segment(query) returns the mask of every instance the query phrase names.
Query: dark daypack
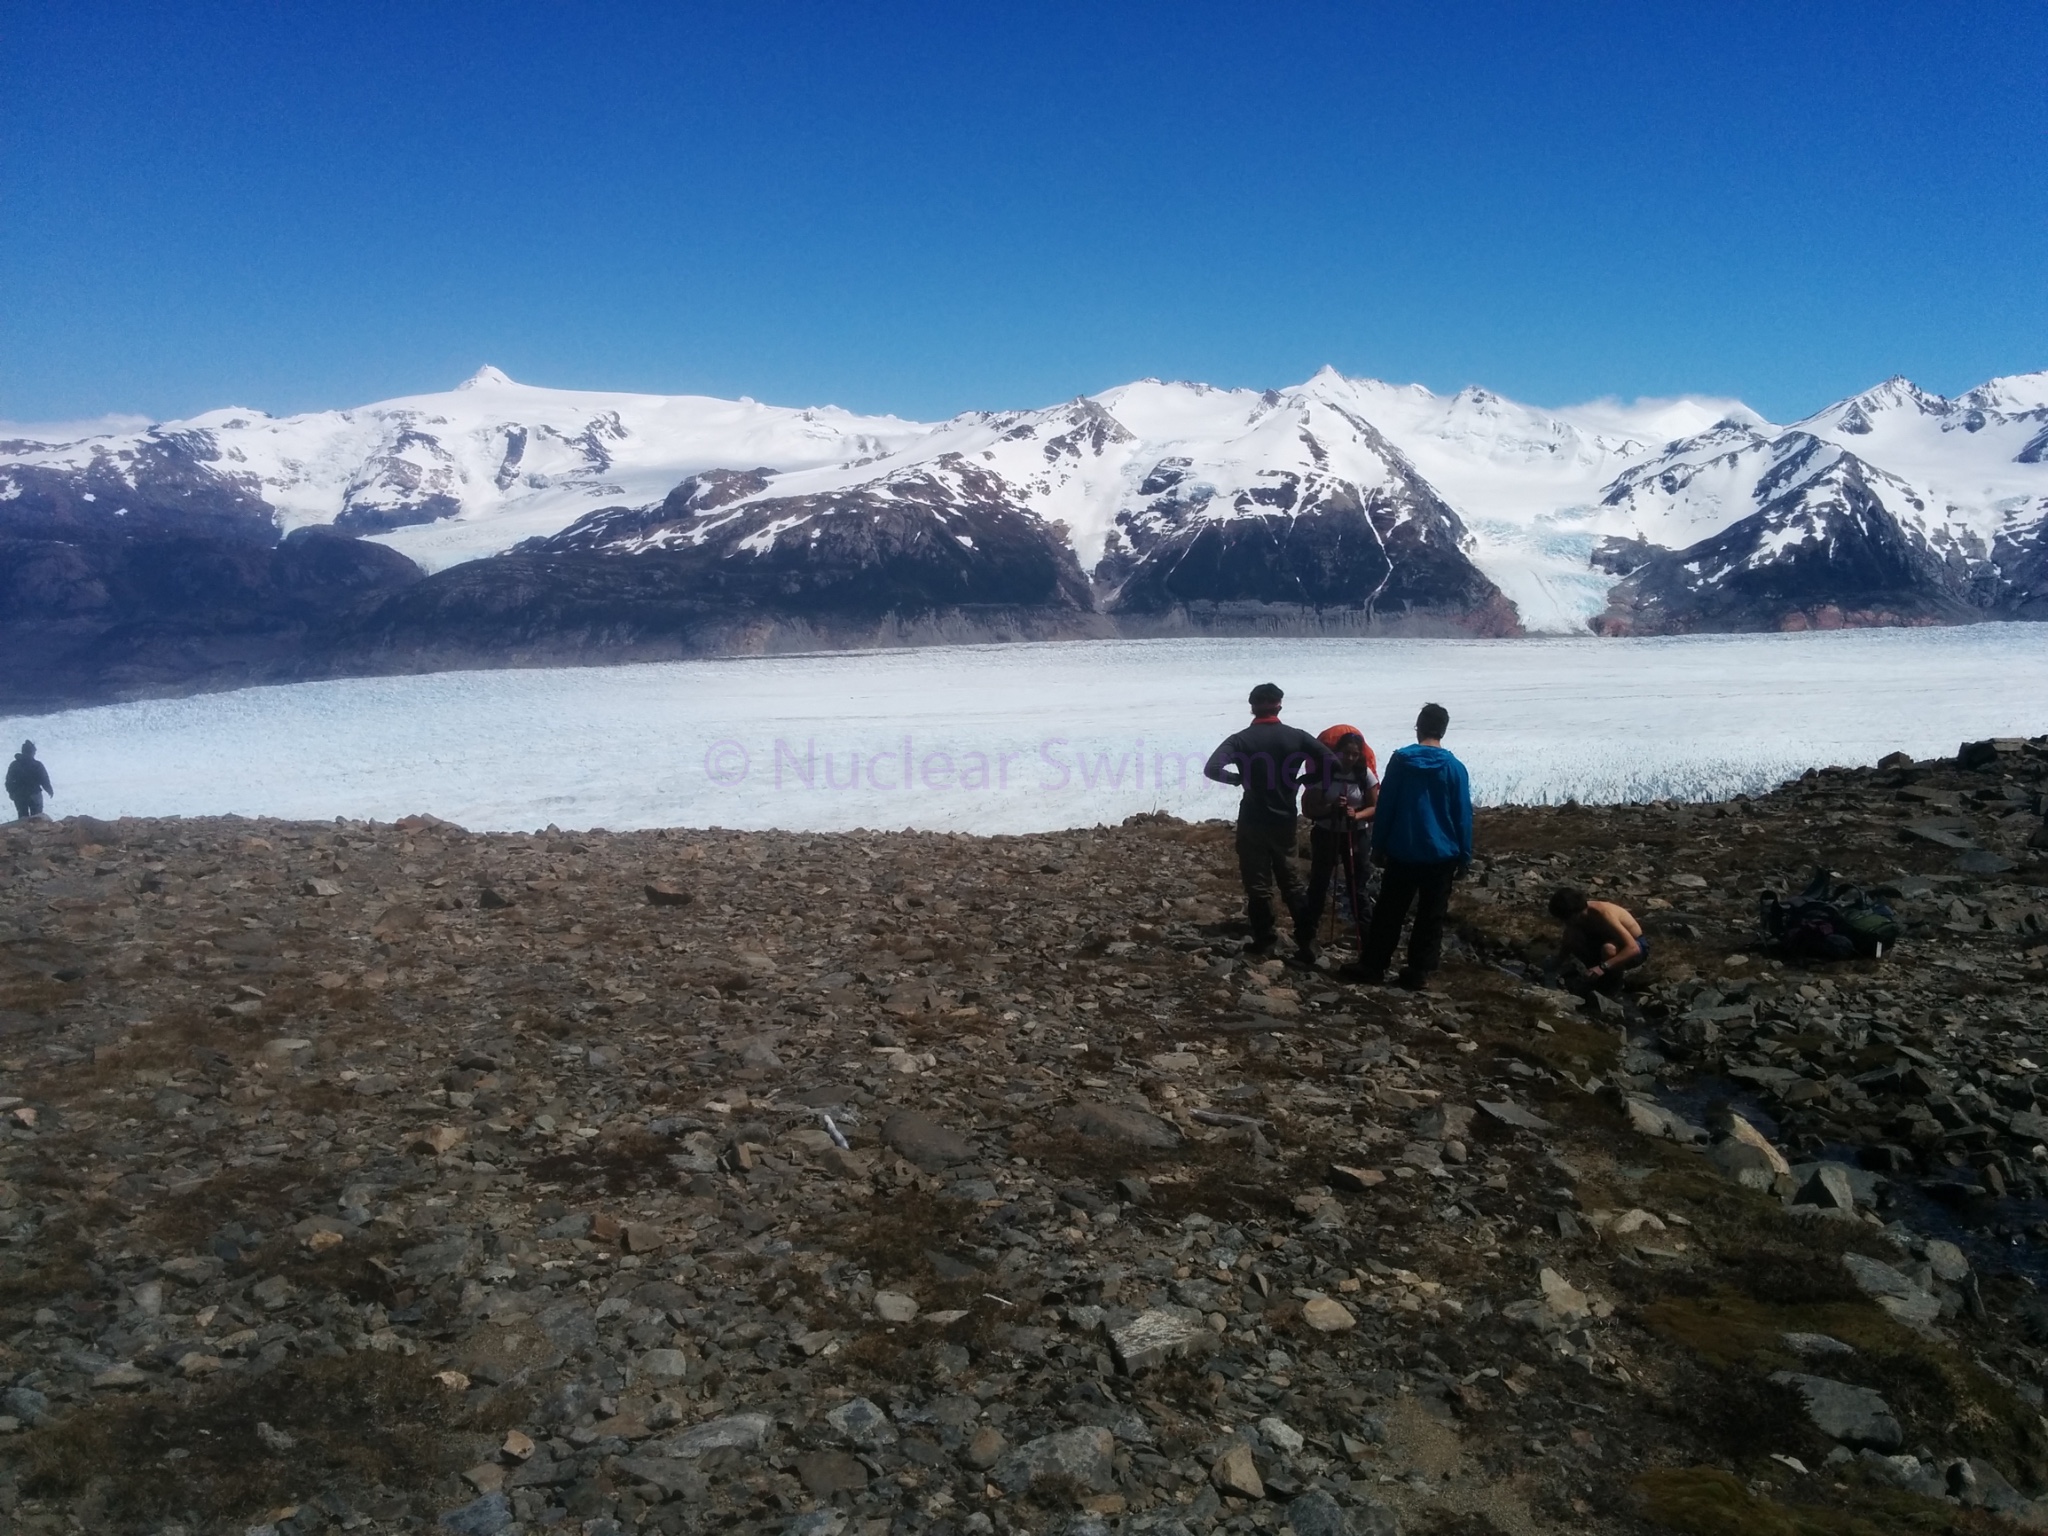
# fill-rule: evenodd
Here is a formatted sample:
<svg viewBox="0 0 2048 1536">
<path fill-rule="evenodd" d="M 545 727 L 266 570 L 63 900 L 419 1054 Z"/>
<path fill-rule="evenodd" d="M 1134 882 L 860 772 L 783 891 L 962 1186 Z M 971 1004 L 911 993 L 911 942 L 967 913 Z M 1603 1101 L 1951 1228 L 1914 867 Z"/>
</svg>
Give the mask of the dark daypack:
<svg viewBox="0 0 2048 1536">
<path fill-rule="evenodd" d="M 1892 908 L 1870 899 L 1859 887 L 1845 883 L 1837 884 L 1828 870 L 1820 869 L 1804 891 L 1789 900 L 1769 891 L 1760 898 L 1760 924 L 1767 948 L 1787 958 L 1839 960 L 1858 956 L 1880 957 L 1900 939 L 1902 930 Z"/>
</svg>

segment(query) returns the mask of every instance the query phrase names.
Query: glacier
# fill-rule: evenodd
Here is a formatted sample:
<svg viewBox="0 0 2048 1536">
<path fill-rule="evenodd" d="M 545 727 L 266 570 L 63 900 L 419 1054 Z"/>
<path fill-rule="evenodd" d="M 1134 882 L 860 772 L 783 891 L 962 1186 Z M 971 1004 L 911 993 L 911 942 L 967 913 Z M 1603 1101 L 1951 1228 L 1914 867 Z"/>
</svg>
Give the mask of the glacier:
<svg viewBox="0 0 2048 1536">
<path fill-rule="evenodd" d="M 1450 745 L 1467 763 L 1483 804 L 1708 799 L 1763 790 L 1812 766 L 1869 762 L 1886 753 L 1948 754 L 1964 739 L 2048 732 L 2048 694 L 2014 680 L 2048 675 L 2048 624 L 1985 624 L 1957 628 L 1604 640 L 1234 639 L 1087 641 L 351 679 L 0 718 L 0 740 L 36 739 L 58 785 L 54 814 L 390 819 L 422 811 L 477 830 L 665 826 L 1016 833 L 1101 824 L 1156 810 L 1191 819 L 1231 816 L 1235 793 L 1199 776 L 1209 750 L 1244 721 L 1248 688 L 1271 679 L 1288 690 L 1287 720 L 1313 730 L 1341 720 L 1361 726 L 1381 756 L 1410 739 L 1415 710 L 1432 699 L 1451 709 Z"/>
</svg>

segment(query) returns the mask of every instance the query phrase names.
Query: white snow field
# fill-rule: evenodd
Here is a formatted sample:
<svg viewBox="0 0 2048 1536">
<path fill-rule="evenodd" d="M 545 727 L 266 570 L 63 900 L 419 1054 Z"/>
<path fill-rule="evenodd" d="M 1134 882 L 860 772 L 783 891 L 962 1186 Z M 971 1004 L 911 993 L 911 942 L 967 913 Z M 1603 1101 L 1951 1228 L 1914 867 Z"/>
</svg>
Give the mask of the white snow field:
<svg viewBox="0 0 2048 1536">
<path fill-rule="evenodd" d="M 1207 753 L 1248 718 L 1242 702 L 1252 684 L 1274 679 L 1288 691 L 1287 720 L 1313 730 L 1341 721 L 1360 726 L 1381 756 L 1410 739 L 1416 709 L 1434 699 L 1452 711 L 1449 745 L 1465 760 L 1482 803 L 1716 798 L 1765 789 L 1812 766 L 1868 763 L 1893 750 L 1949 755 L 1963 739 L 2048 732 L 2048 624 L 1622 640 L 1157 640 L 1014 645 L 322 682 L 0 719 L 0 744 L 35 738 L 59 790 L 51 811 L 100 817 L 237 814 L 386 820 L 424 811 L 477 830 L 678 825 L 823 830 L 908 827 L 995 834 L 1107 823 L 1157 808 L 1191 819 L 1234 815 L 1235 792 L 1200 777 Z"/>
</svg>

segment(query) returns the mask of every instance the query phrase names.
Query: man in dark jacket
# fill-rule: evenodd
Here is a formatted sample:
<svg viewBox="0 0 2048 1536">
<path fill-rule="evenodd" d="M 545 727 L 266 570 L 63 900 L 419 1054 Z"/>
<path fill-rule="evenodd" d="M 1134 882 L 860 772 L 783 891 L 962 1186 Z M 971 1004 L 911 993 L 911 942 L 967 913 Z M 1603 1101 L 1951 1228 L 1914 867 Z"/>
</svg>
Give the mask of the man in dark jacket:
<svg viewBox="0 0 2048 1536">
<path fill-rule="evenodd" d="M 1452 882 L 1469 869 L 1472 857 L 1472 811 L 1468 778 L 1464 765 L 1441 745 L 1450 718 L 1442 705 L 1425 704 L 1416 723 L 1417 743 L 1392 754 L 1383 777 L 1373 825 L 1373 860 L 1384 867 L 1382 886 L 1358 966 L 1363 980 L 1379 983 L 1392 958 L 1411 904 L 1417 910 L 1399 985 L 1419 991 L 1440 962 L 1442 935 Z"/>
<path fill-rule="evenodd" d="M 1276 887 L 1294 925 L 1297 949 L 1312 949 L 1312 929 L 1302 928 L 1301 893 L 1292 863 L 1297 835 L 1297 793 L 1305 783 L 1327 783 L 1337 764 L 1333 753 L 1313 735 L 1279 722 L 1283 693 L 1277 685 L 1265 682 L 1251 691 L 1252 724 L 1221 743 L 1204 768 L 1206 778 L 1243 789 L 1236 830 L 1236 848 L 1255 954 L 1270 954 L 1276 944 L 1277 918 L 1271 906 Z"/>
<path fill-rule="evenodd" d="M 54 793 L 46 768 L 36 757 L 36 748 L 33 741 L 25 741 L 20 751 L 10 764 L 5 777 L 5 788 L 16 809 L 18 819 L 26 820 L 44 813 L 43 798 Z"/>
</svg>

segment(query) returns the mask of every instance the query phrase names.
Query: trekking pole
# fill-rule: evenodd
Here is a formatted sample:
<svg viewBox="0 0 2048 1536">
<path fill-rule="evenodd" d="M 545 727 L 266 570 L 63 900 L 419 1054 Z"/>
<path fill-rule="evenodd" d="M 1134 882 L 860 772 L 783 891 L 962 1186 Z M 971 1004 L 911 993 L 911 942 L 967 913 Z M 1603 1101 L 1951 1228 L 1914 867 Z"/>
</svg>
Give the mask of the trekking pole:
<svg viewBox="0 0 2048 1536">
<path fill-rule="evenodd" d="M 1334 873 L 1340 877 L 1344 898 L 1353 902 L 1355 911 L 1356 892 L 1349 860 L 1351 844 L 1348 815 L 1340 823 L 1341 840 Z M 1334 897 L 1328 904 L 1326 927 L 1322 942 L 1326 945 L 1334 940 L 1338 924 L 1336 915 L 1337 901 Z"/>
<path fill-rule="evenodd" d="M 1319 942 L 1327 946 L 1334 937 L 1336 924 L 1335 909 L 1337 904 L 1334 897 L 1326 903 L 1326 907 L 1321 920 L 1323 930 Z"/>
</svg>

